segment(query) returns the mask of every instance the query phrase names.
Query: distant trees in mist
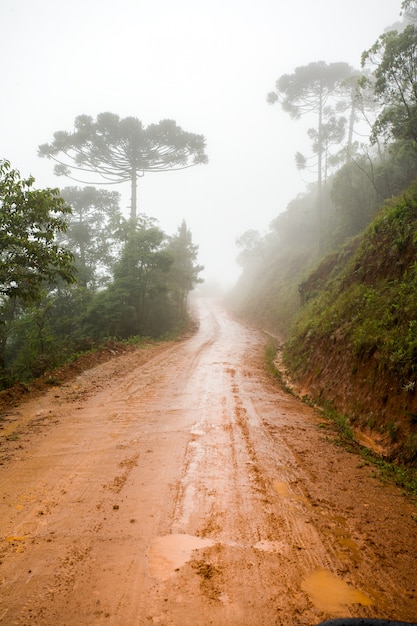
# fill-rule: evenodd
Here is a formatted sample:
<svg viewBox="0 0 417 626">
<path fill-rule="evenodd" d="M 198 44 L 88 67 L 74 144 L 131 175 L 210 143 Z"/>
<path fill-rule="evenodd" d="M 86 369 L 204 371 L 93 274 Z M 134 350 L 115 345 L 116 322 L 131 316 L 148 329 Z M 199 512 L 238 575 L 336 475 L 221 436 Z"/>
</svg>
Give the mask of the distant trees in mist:
<svg viewBox="0 0 417 626">
<path fill-rule="evenodd" d="M 295 121 L 303 117 L 314 122 L 307 133 L 311 143 L 311 156 L 306 156 L 295 150 L 297 167 L 315 174 L 315 180 L 281 212 L 277 209 L 277 215 L 266 236 L 251 230 L 238 237 L 239 260 L 245 269 L 233 296 L 240 309 L 253 317 L 286 333 L 300 304 L 297 286 L 322 257 L 339 249 L 349 238 L 361 233 L 376 215 L 384 201 L 401 192 L 415 179 L 417 170 L 417 1 L 405 0 L 401 4 L 403 21 L 382 34 L 372 46 L 361 55 L 361 69 L 356 69 L 343 62 L 327 64 L 323 61 L 312 62 L 278 78 L 274 89 L 266 98 L 270 104 L 279 104 Z"/>
<path fill-rule="evenodd" d="M 411 22 L 417 19 L 417 3 L 412 0 L 403 0 L 402 5 L 404 23 L 400 32 L 389 30 L 381 35 L 372 47 L 363 53 L 360 71 L 343 62 L 327 63 L 320 61 L 296 68 L 292 74 L 284 74 L 276 81 L 275 90 L 268 94 L 267 101 L 271 104 L 278 103 L 295 120 L 305 116 L 315 120 L 315 125 L 307 131 L 312 150 L 311 158 L 296 151 L 296 166 L 316 173 L 316 185 L 309 188 L 317 197 L 318 240 L 327 242 L 322 248 L 322 252 L 331 245 L 328 213 L 333 211 L 333 207 L 324 205 L 325 196 L 324 185 L 335 190 L 326 196 L 333 200 L 343 215 L 342 222 L 347 226 L 347 234 L 352 234 L 356 228 L 362 228 L 373 211 L 364 210 L 363 219 L 357 219 L 361 209 L 352 207 L 352 196 L 346 192 L 350 189 L 360 206 L 359 191 L 363 189 L 365 207 L 369 206 L 371 196 L 375 205 L 399 190 L 409 181 L 415 169 L 417 138 L 417 26 Z M 368 142 L 363 140 L 368 130 Z"/>
<path fill-rule="evenodd" d="M 311 141 L 317 175 L 317 211 L 319 223 L 323 222 L 323 184 L 327 179 L 329 168 L 336 162 L 331 151 L 331 145 L 340 146 L 346 134 L 347 119 L 342 114 L 347 108 L 351 108 L 350 123 L 353 127 L 355 103 L 355 83 L 358 79 L 357 72 L 346 63 L 341 62 L 328 64 L 323 61 L 310 63 L 306 66 L 297 67 L 293 74 L 284 74 L 276 82 L 276 90 L 268 94 L 268 100 L 269 104 L 280 103 L 284 111 L 288 112 L 293 119 L 298 119 L 302 116 L 316 115 L 316 126 L 308 130 L 308 135 Z M 299 152 L 296 152 L 296 164 L 299 169 L 312 168 L 311 161 Z M 353 133 L 352 127 L 348 134 L 350 141 Z M 350 98 L 350 102 L 344 102 L 345 97 Z M 322 233 L 322 225 L 319 232 Z"/>
</svg>

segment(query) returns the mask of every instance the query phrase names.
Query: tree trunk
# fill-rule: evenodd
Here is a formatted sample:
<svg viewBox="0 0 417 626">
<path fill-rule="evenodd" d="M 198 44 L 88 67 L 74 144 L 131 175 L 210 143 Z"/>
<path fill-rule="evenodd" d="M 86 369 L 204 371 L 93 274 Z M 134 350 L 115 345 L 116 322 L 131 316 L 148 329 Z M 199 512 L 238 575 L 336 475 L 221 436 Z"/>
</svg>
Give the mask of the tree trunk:
<svg viewBox="0 0 417 626">
<path fill-rule="evenodd" d="M 137 176 L 136 169 L 132 167 L 131 182 L 131 207 L 130 216 L 132 220 L 136 218 L 137 216 Z"/>
<path fill-rule="evenodd" d="M 81 235 L 80 240 L 80 261 L 81 271 L 78 275 L 78 283 L 83 287 L 87 287 L 87 278 L 86 280 L 87 273 L 86 269 L 85 248 L 85 242 L 83 238 L 83 210 L 80 208 L 79 217 L 80 231 Z"/>
<path fill-rule="evenodd" d="M 356 109 L 357 96 L 358 90 L 358 85 L 359 84 L 355 83 L 352 88 L 351 93 L 351 105 L 349 123 L 349 128 L 347 145 L 348 161 L 352 160 L 352 154 L 353 137 L 355 121 Z"/>
<path fill-rule="evenodd" d="M 322 175 L 323 153 L 323 93 L 322 88 L 320 88 L 319 101 L 319 110 L 318 133 L 318 167 L 317 190 L 317 208 L 319 232 L 319 241 L 320 251 L 323 252 L 324 245 L 323 218 L 323 179 Z"/>
</svg>

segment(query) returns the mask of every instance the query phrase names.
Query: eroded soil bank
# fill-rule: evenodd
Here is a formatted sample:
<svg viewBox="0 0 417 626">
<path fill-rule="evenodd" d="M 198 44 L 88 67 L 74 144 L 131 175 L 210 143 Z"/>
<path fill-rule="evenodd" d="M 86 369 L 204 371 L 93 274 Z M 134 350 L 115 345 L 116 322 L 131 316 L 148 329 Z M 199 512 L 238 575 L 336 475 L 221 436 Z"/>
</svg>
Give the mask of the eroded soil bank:
<svg viewBox="0 0 417 626">
<path fill-rule="evenodd" d="M 382 484 L 359 458 L 335 445 L 333 428 L 299 400 L 282 392 L 264 372 L 262 335 L 232 319 L 213 302 L 201 300 L 196 305 L 200 323 L 199 332 L 185 341 L 125 354 L 80 374 L 77 378 L 5 411 L 1 417 L 0 480 L 0 624 L 11 625 L 63 626 L 118 625 L 309 625 L 338 616 L 365 616 L 417 621 L 417 583 L 416 506 L 396 488 Z"/>
</svg>

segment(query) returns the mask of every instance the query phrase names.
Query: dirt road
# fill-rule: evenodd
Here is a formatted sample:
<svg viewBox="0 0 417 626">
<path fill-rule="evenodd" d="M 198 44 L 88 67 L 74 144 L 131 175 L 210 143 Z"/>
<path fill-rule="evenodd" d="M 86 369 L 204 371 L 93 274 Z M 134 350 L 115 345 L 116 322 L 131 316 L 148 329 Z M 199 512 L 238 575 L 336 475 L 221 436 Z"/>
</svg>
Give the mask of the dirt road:
<svg viewBox="0 0 417 626">
<path fill-rule="evenodd" d="M 235 321 L 211 301 L 199 301 L 200 329 L 191 339 L 149 351 L 127 354 L 90 370 L 70 382 L 12 409 L 3 418 L 0 476 L 0 623 L 10 625 L 62 626 L 217 625 L 312 625 L 335 616 L 366 616 L 417 621 L 417 574 L 416 509 L 397 488 L 383 485 L 360 459 L 335 445 L 333 428 L 302 402 L 282 392 L 263 370 L 263 336 Z"/>
</svg>

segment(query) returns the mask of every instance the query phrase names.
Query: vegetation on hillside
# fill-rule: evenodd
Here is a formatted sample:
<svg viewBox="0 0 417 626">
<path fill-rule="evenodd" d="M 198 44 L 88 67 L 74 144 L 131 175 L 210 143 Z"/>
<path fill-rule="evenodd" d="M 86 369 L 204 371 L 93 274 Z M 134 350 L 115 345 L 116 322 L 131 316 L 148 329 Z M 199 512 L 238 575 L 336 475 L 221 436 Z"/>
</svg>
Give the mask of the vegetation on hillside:
<svg viewBox="0 0 417 626">
<path fill-rule="evenodd" d="M 408 461 L 417 459 L 417 398 L 416 394 L 417 378 L 417 185 L 412 185 L 403 196 L 388 203 L 362 235 L 358 237 L 340 264 L 340 256 L 334 255 L 321 264 L 303 285 L 304 303 L 286 346 L 285 360 L 296 378 L 306 384 L 316 401 L 330 403 L 339 411 L 348 415 L 352 424 L 363 429 L 374 430 L 389 454 L 399 454 Z"/>
<path fill-rule="evenodd" d="M 347 420 L 355 427 L 372 432 L 387 454 L 414 463 L 417 457 L 417 183 L 417 2 L 407 0 L 402 3 L 403 21 L 399 30 L 387 30 L 362 57 L 360 71 L 338 64 L 312 63 L 278 79 L 275 91 L 267 96 L 270 103 L 278 102 L 295 119 L 305 112 L 306 102 L 315 124 L 308 132 L 312 145 L 312 157 L 296 154 L 297 167 L 315 172 L 316 180 L 275 219 L 266 235 L 249 230 L 237 240 L 243 273 L 229 301 L 237 312 L 286 341 L 285 360 L 288 368 L 315 400 L 345 414 Z M 363 134 L 367 127 L 368 142 L 355 142 L 356 128 Z"/>
</svg>

